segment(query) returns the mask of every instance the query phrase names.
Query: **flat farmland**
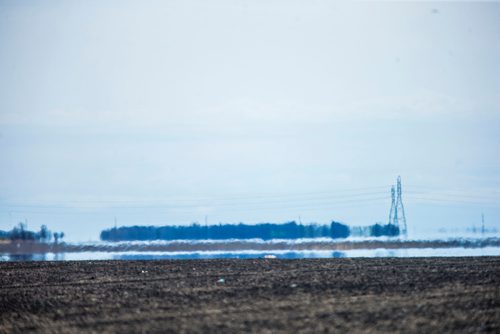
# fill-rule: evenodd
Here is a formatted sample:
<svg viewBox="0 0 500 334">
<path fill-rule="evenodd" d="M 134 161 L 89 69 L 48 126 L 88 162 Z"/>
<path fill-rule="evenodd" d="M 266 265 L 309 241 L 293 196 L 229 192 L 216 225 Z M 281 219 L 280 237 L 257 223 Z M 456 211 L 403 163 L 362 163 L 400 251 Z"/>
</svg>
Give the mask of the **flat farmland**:
<svg viewBox="0 0 500 334">
<path fill-rule="evenodd" d="M 331 332 L 458 332 L 500 332 L 500 257 L 468 257 L 464 258 L 422 258 L 324 259 L 283 260 L 271 259 L 239 260 L 86 261 L 74 262 L 0 262 L 0 332 L 49 332 L 68 333 L 91 332 L 173 332 L 205 333 L 238 332 L 306 333 Z"/>
</svg>

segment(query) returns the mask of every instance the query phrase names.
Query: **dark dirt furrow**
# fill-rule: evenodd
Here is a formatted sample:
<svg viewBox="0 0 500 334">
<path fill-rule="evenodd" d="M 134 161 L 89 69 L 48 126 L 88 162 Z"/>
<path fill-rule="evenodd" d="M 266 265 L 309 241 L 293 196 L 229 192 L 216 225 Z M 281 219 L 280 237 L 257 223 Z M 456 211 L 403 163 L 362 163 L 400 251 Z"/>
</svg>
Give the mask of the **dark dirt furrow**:
<svg viewBox="0 0 500 334">
<path fill-rule="evenodd" d="M 473 258 L 371 259 L 251 260 L 115 261 L 12 263 L 0 263 L 0 332 L 200 332 L 341 332 L 497 332 L 500 328 L 500 257 L 480 257 Z"/>
</svg>

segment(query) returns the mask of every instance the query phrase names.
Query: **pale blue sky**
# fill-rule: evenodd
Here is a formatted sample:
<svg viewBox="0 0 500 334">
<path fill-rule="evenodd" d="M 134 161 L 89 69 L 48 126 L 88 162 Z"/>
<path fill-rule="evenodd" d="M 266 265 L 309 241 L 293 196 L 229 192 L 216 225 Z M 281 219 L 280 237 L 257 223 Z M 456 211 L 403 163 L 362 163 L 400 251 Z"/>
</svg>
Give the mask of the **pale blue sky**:
<svg viewBox="0 0 500 334">
<path fill-rule="evenodd" d="M 358 226 L 388 219 L 389 190 L 398 175 L 402 176 L 410 236 L 427 234 L 442 227 L 463 228 L 479 223 L 483 211 L 488 225 L 500 229 L 500 3 L 432 2 L 216 1 L 0 1 L 0 229 L 6 229 L 26 218 L 33 229 L 42 224 L 65 231 L 71 240 L 96 239 L 100 230 L 113 225 L 115 215 L 119 224 L 181 224 L 208 219 L 209 223 L 301 220 L 325 223 L 334 218 Z"/>
</svg>

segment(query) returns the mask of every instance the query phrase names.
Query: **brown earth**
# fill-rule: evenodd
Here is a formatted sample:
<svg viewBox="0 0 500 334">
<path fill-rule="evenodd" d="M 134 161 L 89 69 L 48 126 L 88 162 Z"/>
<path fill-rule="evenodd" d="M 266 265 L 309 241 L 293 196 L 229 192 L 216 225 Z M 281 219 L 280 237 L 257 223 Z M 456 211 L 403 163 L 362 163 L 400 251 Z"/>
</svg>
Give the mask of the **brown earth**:
<svg viewBox="0 0 500 334">
<path fill-rule="evenodd" d="M 0 262 L 0 332 L 148 332 L 260 332 L 287 333 L 300 332 L 416 332 L 420 333 L 437 332 L 500 332 L 500 257 L 480 257 L 476 258 L 348 259 L 278 260 L 273 259 L 241 260 L 108 261 L 56 262 Z"/>
</svg>

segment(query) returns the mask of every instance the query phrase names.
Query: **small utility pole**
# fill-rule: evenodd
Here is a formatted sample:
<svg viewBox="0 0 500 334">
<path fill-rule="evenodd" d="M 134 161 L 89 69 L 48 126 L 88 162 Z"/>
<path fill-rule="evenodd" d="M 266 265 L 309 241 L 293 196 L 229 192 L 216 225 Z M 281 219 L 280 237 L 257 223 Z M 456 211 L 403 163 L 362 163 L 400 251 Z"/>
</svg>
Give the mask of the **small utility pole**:
<svg viewBox="0 0 500 334">
<path fill-rule="evenodd" d="M 205 215 L 205 239 L 209 239 L 208 232 L 208 217 L 209 216 Z"/>
<path fill-rule="evenodd" d="M 485 224 L 484 217 L 484 213 L 481 214 L 482 218 L 482 222 L 481 233 L 483 238 L 484 238 L 485 230 Z"/>
</svg>

